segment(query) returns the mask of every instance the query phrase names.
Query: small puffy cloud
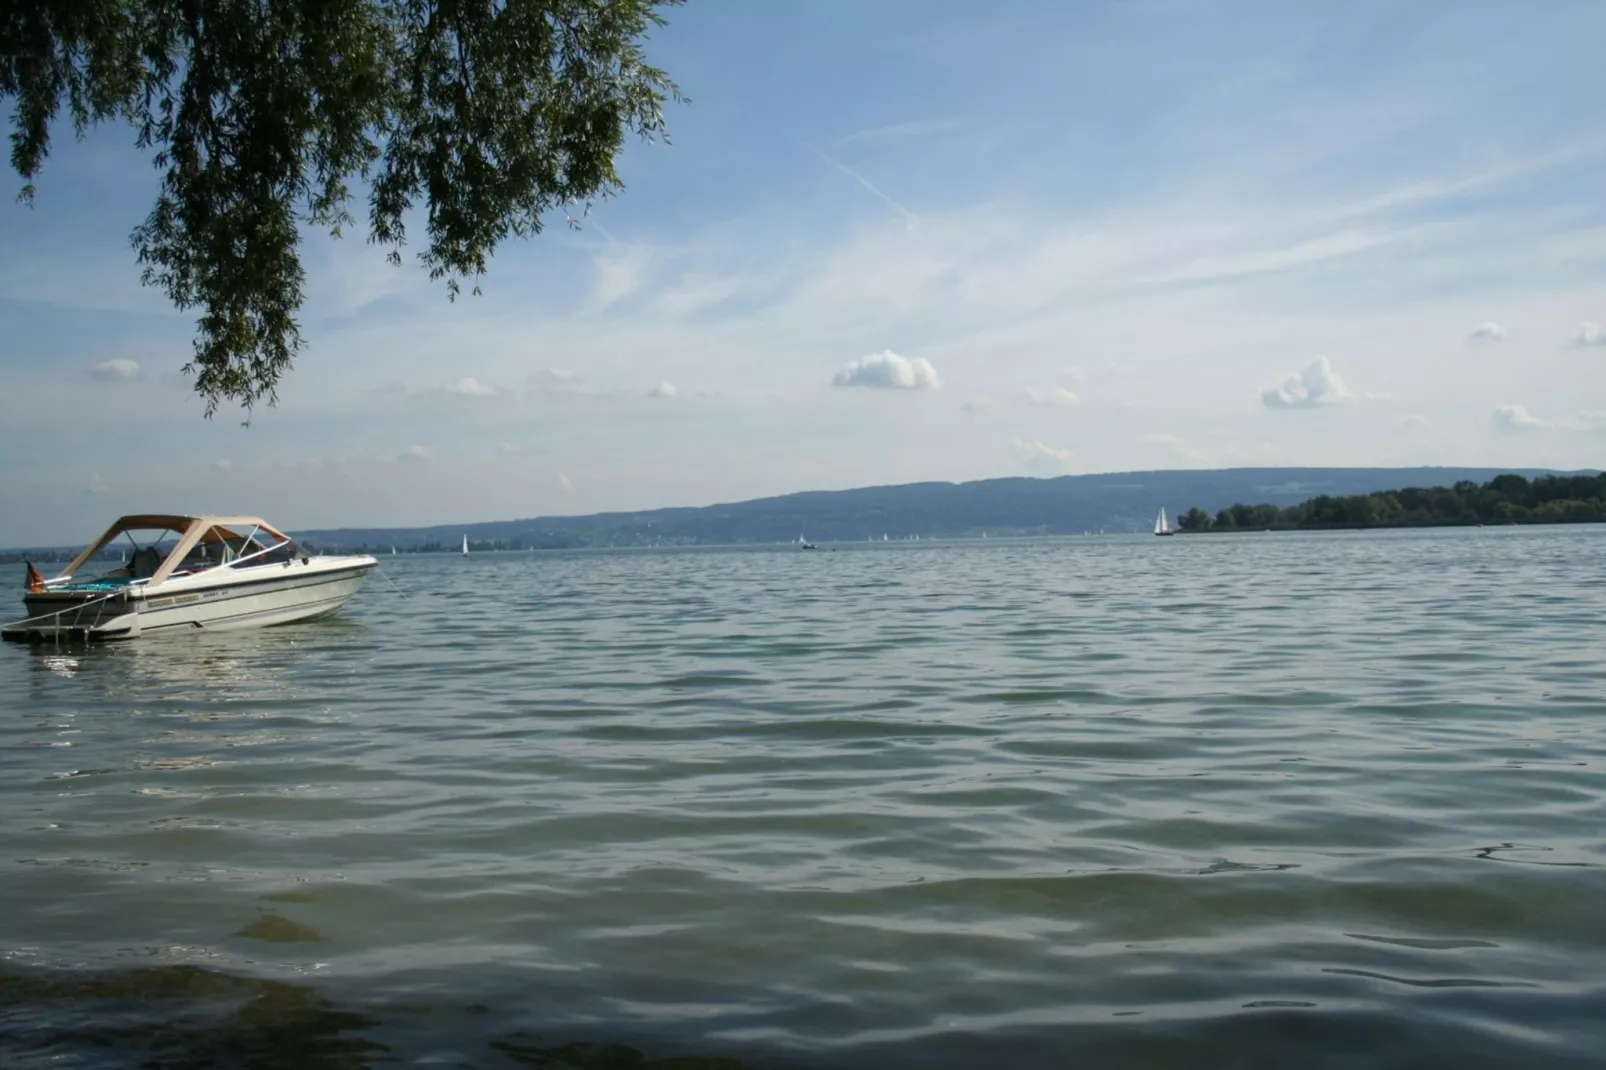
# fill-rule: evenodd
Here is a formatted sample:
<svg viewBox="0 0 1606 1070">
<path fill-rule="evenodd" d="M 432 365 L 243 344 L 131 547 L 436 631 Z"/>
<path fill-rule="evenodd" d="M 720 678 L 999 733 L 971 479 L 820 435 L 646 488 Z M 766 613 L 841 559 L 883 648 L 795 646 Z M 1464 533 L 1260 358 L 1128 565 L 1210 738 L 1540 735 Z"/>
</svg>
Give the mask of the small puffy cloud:
<svg viewBox="0 0 1606 1070">
<path fill-rule="evenodd" d="M 447 388 L 449 392 L 460 396 L 471 397 L 487 397 L 494 396 L 497 392 L 494 388 L 487 384 L 482 383 L 473 377 L 463 377 Z"/>
<path fill-rule="evenodd" d="M 982 396 L 967 400 L 960 405 L 961 411 L 969 415 L 977 415 L 989 411 L 994 408 L 994 400 L 988 397 Z"/>
<path fill-rule="evenodd" d="M 1352 397 L 1348 388 L 1333 370 L 1329 358 L 1318 355 L 1300 371 L 1289 373 L 1278 385 L 1262 388 L 1260 397 L 1265 407 L 1275 409 L 1307 409 L 1345 401 Z"/>
<path fill-rule="evenodd" d="M 215 468 L 221 471 L 232 471 L 235 466 L 233 461 L 227 458 L 219 458 L 214 463 Z"/>
<path fill-rule="evenodd" d="M 108 485 L 98 473 L 92 475 L 86 487 L 87 493 L 100 494 L 106 493 L 109 489 Z"/>
<path fill-rule="evenodd" d="M 574 490 L 574 485 L 567 475 L 561 472 L 557 474 L 557 485 L 562 491 L 569 492 Z"/>
<path fill-rule="evenodd" d="M 1053 468 L 1061 470 L 1068 468 L 1074 460 L 1074 451 L 1049 446 L 1038 441 L 1016 438 L 1011 444 L 1011 450 L 1017 459 L 1031 467 L 1040 468 Z"/>
<path fill-rule="evenodd" d="M 934 367 L 924 358 L 906 358 L 890 350 L 851 361 L 835 374 L 831 385 L 841 388 L 863 387 L 861 388 L 916 390 L 937 388 L 940 384 Z"/>
<path fill-rule="evenodd" d="M 1507 405 L 1496 407 L 1491 416 L 1491 425 L 1498 431 L 1513 433 L 1537 430 L 1548 426 L 1547 422 L 1531 415 L 1522 405 Z"/>
<path fill-rule="evenodd" d="M 1045 390 L 1027 389 L 1026 394 L 1028 404 L 1043 406 L 1073 406 L 1080 403 L 1080 397 L 1071 390 L 1061 387 L 1057 387 Z"/>
<path fill-rule="evenodd" d="M 1399 415 L 1395 421 L 1396 425 L 1409 430 L 1428 430 L 1432 425 L 1425 415 L 1415 413 Z"/>
<path fill-rule="evenodd" d="M 503 442 L 500 447 L 501 452 L 505 454 L 519 454 L 522 450 L 522 446 L 516 443 L 508 442 Z"/>
<path fill-rule="evenodd" d="M 664 381 L 646 391 L 647 397 L 663 399 L 675 399 L 679 393 L 674 384 Z"/>
<path fill-rule="evenodd" d="M 1584 322 L 1580 327 L 1578 331 L 1570 341 L 1570 345 L 1577 348 L 1606 346 L 1606 331 L 1598 324 L 1591 322 Z"/>
<path fill-rule="evenodd" d="M 92 378 L 104 381 L 127 380 L 137 378 L 142 370 L 136 361 L 125 358 L 117 358 L 98 364 L 92 368 L 90 374 Z"/>
<path fill-rule="evenodd" d="M 1507 332 L 1503 327 L 1491 321 L 1485 321 L 1474 328 L 1469 336 L 1470 341 L 1501 341 L 1507 337 Z"/>
<path fill-rule="evenodd" d="M 427 461 L 435 458 L 435 452 L 432 446 L 417 444 L 406 446 L 400 456 L 402 460 L 413 461 Z"/>
</svg>

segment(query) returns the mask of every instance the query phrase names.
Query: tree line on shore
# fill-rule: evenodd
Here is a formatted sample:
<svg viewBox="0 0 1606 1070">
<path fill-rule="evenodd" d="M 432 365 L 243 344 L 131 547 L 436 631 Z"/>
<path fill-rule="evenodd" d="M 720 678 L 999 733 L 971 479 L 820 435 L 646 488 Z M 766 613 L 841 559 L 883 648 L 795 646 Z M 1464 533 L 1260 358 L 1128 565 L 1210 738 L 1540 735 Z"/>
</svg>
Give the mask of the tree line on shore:
<svg viewBox="0 0 1606 1070">
<path fill-rule="evenodd" d="M 1519 474 L 1502 474 L 1483 484 L 1464 480 L 1448 486 L 1406 488 L 1349 496 L 1321 495 L 1292 506 L 1234 504 L 1212 514 L 1195 506 L 1179 517 L 1178 526 L 1184 532 L 1448 526 L 1496 524 L 1606 522 L 1606 473 L 1594 475 L 1543 476 L 1531 480 Z"/>
</svg>

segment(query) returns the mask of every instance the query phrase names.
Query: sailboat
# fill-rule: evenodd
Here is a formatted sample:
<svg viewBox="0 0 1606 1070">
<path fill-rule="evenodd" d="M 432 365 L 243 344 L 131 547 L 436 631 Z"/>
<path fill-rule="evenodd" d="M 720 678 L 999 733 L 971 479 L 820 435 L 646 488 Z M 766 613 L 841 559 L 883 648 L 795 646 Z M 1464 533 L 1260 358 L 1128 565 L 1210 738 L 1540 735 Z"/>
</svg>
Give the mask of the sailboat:
<svg viewBox="0 0 1606 1070">
<path fill-rule="evenodd" d="M 466 534 L 464 534 L 462 542 L 462 548 L 461 552 L 463 556 L 468 556 L 469 552 L 468 540 Z"/>
<path fill-rule="evenodd" d="M 1162 505 L 1156 520 L 1154 530 L 1154 535 L 1159 536 L 1171 536 L 1175 534 L 1168 522 L 1165 510 Z"/>
<path fill-rule="evenodd" d="M 812 550 L 817 549 L 816 545 L 809 542 L 800 534 L 797 541 L 798 548 L 805 550 Z"/>
</svg>

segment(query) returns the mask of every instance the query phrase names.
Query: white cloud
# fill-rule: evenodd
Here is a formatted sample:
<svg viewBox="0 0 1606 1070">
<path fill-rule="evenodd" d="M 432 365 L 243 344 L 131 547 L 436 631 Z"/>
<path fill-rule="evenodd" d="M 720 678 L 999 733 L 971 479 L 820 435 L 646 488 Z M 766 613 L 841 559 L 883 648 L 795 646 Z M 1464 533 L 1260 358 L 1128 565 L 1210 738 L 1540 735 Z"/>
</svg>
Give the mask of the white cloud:
<svg viewBox="0 0 1606 1070">
<path fill-rule="evenodd" d="M 1029 466 L 1041 468 L 1048 467 L 1063 470 L 1069 468 L 1075 456 L 1072 450 L 1052 447 L 1037 441 L 1017 438 L 1011 444 L 1011 450 L 1018 459 Z"/>
<path fill-rule="evenodd" d="M 1411 430 L 1425 430 L 1431 428 L 1431 423 L 1425 415 L 1417 413 L 1400 414 L 1394 421 L 1397 426 Z"/>
<path fill-rule="evenodd" d="M 1179 461 L 1192 465 L 1203 465 L 1209 459 L 1203 451 L 1193 446 L 1175 434 L 1162 433 L 1145 436 L 1142 440 L 1144 443 L 1163 446 Z"/>
<path fill-rule="evenodd" d="M 467 397 L 487 397 L 494 396 L 497 392 L 495 388 L 472 377 L 463 377 L 447 389 L 451 393 Z"/>
<path fill-rule="evenodd" d="M 1549 426 L 1548 422 L 1535 417 L 1528 412 L 1524 406 L 1518 405 L 1497 406 L 1491 416 L 1491 424 L 1496 430 L 1504 432 L 1522 432 L 1536 430 Z"/>
<path fill-rule="evenodd" d="M 672 399 L 677 397 L 679 392 L 676 387 L 672 383 L 665 381 L 647 391 L 647 396 L 653 398 Z"/>
<path fill-rule="evenodd" d="M 500 448 L 502 453 L 507 454 L 519 454 L 522 450 L 522 446 L 516 443 L 508 442 L 503 442 Z"/>
<path fill-rule="evenodd" d="M 1573 425 L 1577 430 L 1606 433 L 1606 412 L 1598 411 L 1585 411 L 1579 413 Z"/>
<path fill-rule="evenodd" d="M 640 287 L 653 256 L 653 249 L 648 246 L 628 246 L 594 258 L 594 285 L 586 308 L 592 312 L 601 311 L 631 295 Z"/>
<path fill-rule="evenodd" d="M 221 471 L 232 471 L 235 466 L 233 461 L 227 458 L 219 458 L 214 462 L 214 466 Z"/>
<path fill-rule="evenodd" d="M 136 361 L 125 358 L 116 358 L 99 364 L 93 367 L 90 373 L 92 378 L 103 381 L 122 380 L 127 380 L 139 377 L 141 370 L 140 365 Z"/>
<path fill-rule="evenodd" d="M 99 474 L 93 474 L 90 479 L 86 488 L 87 493 L 99 494 L 106 493 L 109 489 L 109 487 Z"/>
<path fill-rule="evenodd" d="M 1317 356 L 1300 371 L 1289 373 L 1280 384 L 1261 389 L 1261 400 L 1266 407 L 1276 409 L 1290 409 L 1311 408 L 1346 400 L 1353 396 L 1333 369 L 1327 356 Z"/>
<path fill-rule="evenodd" d="M 574 490 L 574 485 L 567 475 L 560 472 L 557 476 L 557 483 L 560 489 L 566 492 Z"/>
<path fill-rule="evenodd" d="M 994 400 L 988 397 L 981 396 L 966 400 L 960 406 L 961 411 L 969 415 L 977 415 L 992 410 L 995 406 Z"/>
<path fill-rule="evenodd" d="M 909 390 L 934 389 L 940 386 L 937 374 L 932 364 L 923 358 L 904 358 L 890 349 L 849 362 L 832 379 L 832 386 L 847 388 L 858 387 L 878 389 L 900 389 Z"/>
<path fill-rule="evenodd" d="M 400 456 L 401 460 L 420 461 L 432 460 L 435 456 L 434 448 L 428 445 L 415 444 L 405 447 Z"/>
<path fill-rule="evenodd" d="M 1062 387 L 1057 387 L 1046 390 L 1027 389 L 1026 396 L 1029 404 L 1044 406 L 1070 406 L 1079 404 L 1081 400 L 1077 394 L 1070 390 Z"/>
<path fill-rule="evenodd" d="M 1584 322 L 1569 344 L 1574 347 L 1587 347 L 1606 346 L 1606 330 L 1602 329 L 1600 325 L 1592 322 Z"/>
<path fill-rule="evenodd" d="M 1507 337 L 1507 331 L 1499 325 L 1491 321 L 1485 321 L 1474 328 L 1469 337 L 1470 341 L 1501 341 Z"/>
</svg>

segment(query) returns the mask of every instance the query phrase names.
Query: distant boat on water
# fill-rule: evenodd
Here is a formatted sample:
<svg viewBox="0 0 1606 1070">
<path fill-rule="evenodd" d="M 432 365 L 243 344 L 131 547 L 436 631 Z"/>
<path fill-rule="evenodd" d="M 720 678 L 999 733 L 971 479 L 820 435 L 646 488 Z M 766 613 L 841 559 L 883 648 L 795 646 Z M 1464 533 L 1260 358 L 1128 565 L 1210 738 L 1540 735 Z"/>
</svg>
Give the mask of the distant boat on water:
<svg viewBox="0 0 1606 1070">
<path fill-rule="evenodd" d="M 800 534 L 797 541 L 798 548 L 805 550 L 813 550 L 817 549 L 817 546 L 807 541 L 802 534 Z"/>
<path fill-rule="evenodd" d="M 463 535 L 462 546 L 461 552 L 463 556 L 468 556 L 469 552 L 468 540 L 467 539 L 466 534 Z"/>
<path fill-rule="evenodd" d="M 1170 536 L 1176 534 L 1169 525 L 1165 509 L 1161 506 L 1156 520 L 1154 530 L 1154 535 L 1159 536 Z"/>
</svg>

